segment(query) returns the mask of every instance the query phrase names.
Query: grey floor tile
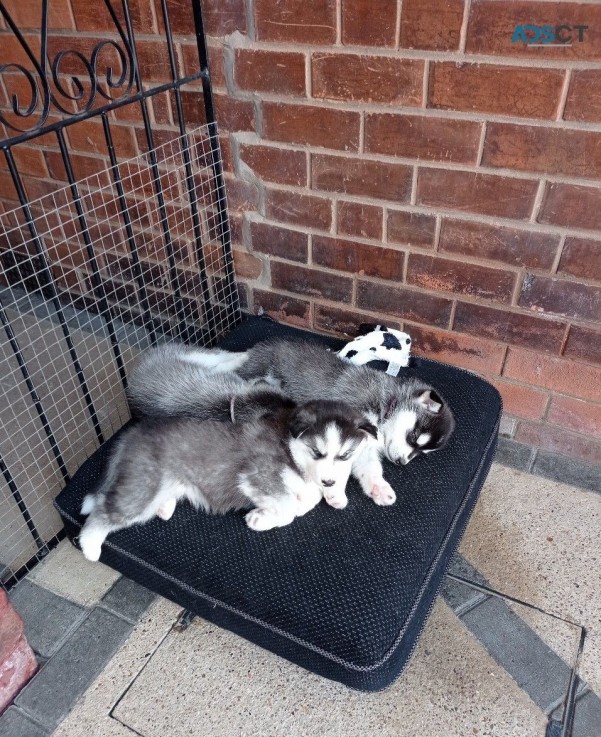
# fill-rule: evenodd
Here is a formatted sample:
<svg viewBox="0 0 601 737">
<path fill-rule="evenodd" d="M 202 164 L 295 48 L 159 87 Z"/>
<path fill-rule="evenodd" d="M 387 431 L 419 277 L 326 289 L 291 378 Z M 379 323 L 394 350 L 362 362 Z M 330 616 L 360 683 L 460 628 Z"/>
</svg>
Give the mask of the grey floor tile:
<svg viewBox="0 0 601 737">
<path fill-rule="evenodd" d="M 11 705 L 0 717 L 0 734 L 3 737 L 48 737 L 51 731 L 43 729 L 38 725 L 33 722 L 19 710 Z"/>
<path fill-rule="evenodd" d="M 500 599 L 492 597 L 462 616 L 462 620 L 492 656 L 512 677 L 539 707 L 542 711 L 547 712 L 557 700 L 565 694 L 569 681 L 570 669 L 558 655 Z"/>
<path fill-rule="evenodd" d="M 60 645 L 66 636 L 75 628 L 85 615 L 85 609 L 25 579 L 10 591 L 10 599 L 24 621 L 25 633 L 29 643 L 35 652 L 44 658 L 50 657 Z"/>
<path fill-rule="evenodd" d="M 588 692 L 577 701 L 574 719 L 572 737 L 600 737 L 601 733 L 601 698 L 596 694 L 592 692 Z"/>
<path fill-rule="evenodd" d="M 486 594 L 466 585 L 445 577 L 441 591 L 444 600 L 456 613 L 460 615 L 464 613 L 487 598 Z M 479 584 L 487 585 L 487 581 L 471 564 L 458 554 L 455 554 L 449 566 L 448 573 L 454 574 Z"/>
<path fill-rule="evenodd" d="M 15 703 L 41 723 L 53 728 L 62 720 L 126 638 L 132 628 L 130 624 L 111 613 L 96 607 L 80 626 L 38 673 L 18 696 Z"/>
<path fill-rule="evenodd" d="M 132 623 L 136 623 L 147 608 L 156 598 L 156 594 L 125 577 L 121 577 L 104 596 L 101 601 L 101 605 L 125 618 Z"/>
<path fill-rule="evenodd" d="M 532 471 L 536 474 L 567 484 L 594 491 L 601 492 L 601 466 L 597 466 L 581 461 L 545 451 L 539 450 Z"/>
<path fill-rule="evenodd" d="M 532 448 L 505 437 L 500 437 L 494 460 L 499 463 L 514 468 L 527 471 L 529 466 L 530 460 L 532 453 Z"/>
</svg>

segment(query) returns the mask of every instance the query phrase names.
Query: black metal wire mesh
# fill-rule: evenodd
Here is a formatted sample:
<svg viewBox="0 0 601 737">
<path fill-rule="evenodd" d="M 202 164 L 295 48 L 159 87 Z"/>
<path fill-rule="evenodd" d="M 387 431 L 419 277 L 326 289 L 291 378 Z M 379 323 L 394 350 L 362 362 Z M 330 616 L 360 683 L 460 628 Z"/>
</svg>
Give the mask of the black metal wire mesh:
<svg viewBox="0 0 601 737">
<path fill-rule="evenodd" d="M 221 154 L 207 125 L 154 149 L 154 167 L 146 154 L 76 183 L 76 194 L 70 185 L 29 203 L 30 222 L 20 206 L 3 216 L 6 223 L 0 246 L 0 316 L 3 327 L 0 339 L 0 456 L 3 462 L 0 483 L 0 574 L 5 584 L 61 530 L 61 522 L 52 507 L 54 497 L 85 458 L 129 419 L 124 390 L 132 362 L 140 351 L 155 343 L 177 340 L 208 345 L 239 321 L 238 299 L 220 211 L 225 207 L 223 189 L 218 186 L 213 167 Z M 162 192 L 162 208 L 158 203 L 156 192 Z"/>
</svg>

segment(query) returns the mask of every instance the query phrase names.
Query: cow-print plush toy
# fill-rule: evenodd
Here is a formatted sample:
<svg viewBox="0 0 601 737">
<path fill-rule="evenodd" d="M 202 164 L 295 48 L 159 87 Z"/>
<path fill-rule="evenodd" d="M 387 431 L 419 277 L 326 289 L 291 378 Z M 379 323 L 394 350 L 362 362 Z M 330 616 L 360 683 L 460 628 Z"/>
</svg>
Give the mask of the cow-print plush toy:
<svg viewBox="0 0 601 737">
<path fill-rule="evenodd" d="M 391 376 L 397 376 L 401 367 L 406 367 L 409 363 L 411 340 L 410 336 L 403 332 L 388 328 L 382 325 L 361 324 L 359 336 L 344 346 L 337 355 L 341 358 L 357 365 L 366 365 L 384 371 Z"/>
</svg>

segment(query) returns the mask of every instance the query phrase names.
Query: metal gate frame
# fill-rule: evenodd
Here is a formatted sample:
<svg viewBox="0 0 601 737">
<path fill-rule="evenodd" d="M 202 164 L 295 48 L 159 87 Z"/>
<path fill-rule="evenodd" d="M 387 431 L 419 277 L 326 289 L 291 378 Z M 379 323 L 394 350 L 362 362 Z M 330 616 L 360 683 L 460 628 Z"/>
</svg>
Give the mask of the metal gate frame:
<svg viewBox="0 0 601 737">
<path fill-rule="evenodd" d="M 150 310 L 139 256 L 124 195 L 112 134 L 109 113 L 127 105 L 140 105 L 149 162 L 153 175 L 156 202 L 160 217 L 171 282 L 178 317 L 185 323 L 186 307 L 179 288 L 175 267 L 173 243 L 155 151 L 155 141 L 146 101 L 162 93 L 173 92 L 181 143 L 203 307 L 209 315 L 212 311 L 197 200 L 194 189 L 191 154 L 181 93 L 181 86 L 201 80 L 204 109 L 212 151 L 220 149 L 214 112 L 201 0 L 190 0 L 198 53 L 199 69 L 196 74 L 181 76 L 178 70 L 167 0 L 160 0 L 160 7 L 171 74 L 171 82 L 144 89 L 128 0 L 103 0 L 120 40 L 99 40 L 89 60 L 78 50 L 62 49 L 52 60 L 48 58 L 49 0 L 42 0 L 39 60 L 14 21 L 5 2 L 0 1 L 0 15 L 16 39 L 35 71 L 15 62 L 0 64 L 0 76 L 5 72 L 19 73 L 31 88 L 31 101 L 24 106 L 15 93 L 10 100 L 14 116 L 25 123 L 22 129 L 17 127 L 14 118 L 7 120 L 0 110 L 0 120 L 13 135 L 0 142 L 0 155 L 4 156 L 25 223 L 35 248 L 39 270 L 35 275 L 44 286 L 44 293 L 55 311 L 73 368 L 99 443 L 105 440 L 86 378 L 76 351 L 43 241 L 39 233 L 13 152 L 14 147 L 48 134 L 56 137 L 67 176 L 69 190 L 92 273 L 93 292 L 105 321 L 122 384 L 126 386 L 127 379 L 96 258 L 94 244 L 81 202 L 65 131 L 70 125 L 93 118 L 100 118 L 110 162 L 110 172 L 117 195 L 146 328 L 152 344 L 156 343 L 155 323 Z M 69 479 L 69 474 L 58 443 L 31 376 L 24 353 L 0 299 L 0 320 L 55 461 L 65 484 Z M 240 320 L 240 310 L 235 281 L 223 174 L 220 157 L 212 157 L 211 164 L 217 195 L 217 229 L 223 250 L 225 276 L 232 299 L 228 307 L 235 323 Z M 61 533 L 51 540 L 44 540 L 38 530 L 9 468 L 0 455 L 0 470 L 37 548 L 37 554 L 2 585 L 8 589 L 62 537 Z M 75 76 L 71 91 L 61 81 L 61 65 L 67 56 L 75 57 L 87 73 L 86 87 Z M 118 56 L 122 71 L 105 70 L 104 88 L 99 78 L 98 56 L 108 47 Z M 58 112 L 62 115 L 58 122 L 48 122 L 49 114 Z M 78 108 L 75 114 L 68 108 L 74 104 Z M 205 342 L 210 343 L 215 336 L 210 333 Z M 35 123 L 28 129 L 27 122 L 33 118 Z M 216 323 L 209 318 L 209 327 Z"/>
</svg>

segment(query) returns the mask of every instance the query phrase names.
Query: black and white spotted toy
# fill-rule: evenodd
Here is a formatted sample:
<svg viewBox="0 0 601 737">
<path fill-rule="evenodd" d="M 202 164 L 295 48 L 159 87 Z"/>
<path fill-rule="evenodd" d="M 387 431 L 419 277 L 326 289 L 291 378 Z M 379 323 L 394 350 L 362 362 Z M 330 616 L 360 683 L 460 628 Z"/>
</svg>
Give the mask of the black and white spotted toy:
<svg viewBox="0 0 601 737">
<path fill-rule="evenodd" d="M 397 376 L 401 367 L 406 367 L 409 363 L 411 343 L 411 339 L 408 334 L 382 325 L 361 324 L 359 336 L 344 346 L 337 355 L 341 358 L 357 365 L 366 365 L 383 371 L 392 376 Z"/>
</svg>

